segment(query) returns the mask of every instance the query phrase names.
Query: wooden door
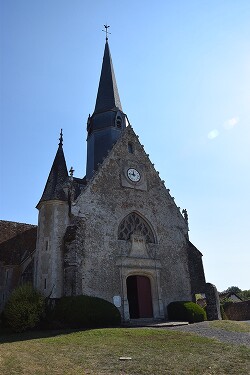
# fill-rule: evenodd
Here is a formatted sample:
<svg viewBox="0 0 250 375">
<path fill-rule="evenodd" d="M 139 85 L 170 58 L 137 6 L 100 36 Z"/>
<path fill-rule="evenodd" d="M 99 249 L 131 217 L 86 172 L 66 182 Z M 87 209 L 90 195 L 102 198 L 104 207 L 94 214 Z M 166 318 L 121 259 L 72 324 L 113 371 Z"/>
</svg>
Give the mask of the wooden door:
<svg viewBox="0 0 250 375">
<path fill-rule="evenodd" d="M 150 280 L 147 276 L 137 276 L 137 290 L 138 294 L 139 314 L 140 318 L 151 318 L 153 315 L 152 302 L 151 289 L 151 285 Z"/>
<path fill-rule="evenodd" d="M 145 318 L 149 318 L 153 317 L 152 301 L 151 290 L 151 285 L 150 280 L 148 277 L 140 275 L 136 275 L 127 277 L 127 294 L 129 305 L 130 318 L 132 319 Z"/>
</svg>

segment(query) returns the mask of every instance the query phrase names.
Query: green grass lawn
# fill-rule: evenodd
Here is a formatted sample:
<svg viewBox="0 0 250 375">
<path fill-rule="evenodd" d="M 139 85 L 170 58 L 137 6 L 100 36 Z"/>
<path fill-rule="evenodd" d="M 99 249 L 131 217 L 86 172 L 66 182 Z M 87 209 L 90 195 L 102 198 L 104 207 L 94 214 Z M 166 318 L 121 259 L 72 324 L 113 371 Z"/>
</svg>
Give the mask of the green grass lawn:
<svg viewBox="0 0 250 375">
<path fill-rule="evenodd" d="M 54 332 L 33 332 L 0 336 L 0 375 L 23 374 L 37 375 L 44 374 L 87 374 L 105 375 L 112 374 L 134 375 L 141 374 L 146 375 L 169 374 L 173 375 L 200 374 L 209 375 L 250 374 L 250 350 L 244 346 L 228 345 L 209 339 L 185 333 L 165 329 L 114 328 L 110 329 L 97 329 L 59 334 Z M 133 359 L 126 361 L 118 360 L 122 355 Z"/>
<path fill-rule="evenodd" d="M 241 322 L 235 321 L 226 320 L 224 321 L 215 321 L 209 322 L 209 323 L 212 328 L 216 328 L 221 329 L 228 331 L 235 332 L 250 333 L 250 324 L 248 323 Z"/>
</svg>

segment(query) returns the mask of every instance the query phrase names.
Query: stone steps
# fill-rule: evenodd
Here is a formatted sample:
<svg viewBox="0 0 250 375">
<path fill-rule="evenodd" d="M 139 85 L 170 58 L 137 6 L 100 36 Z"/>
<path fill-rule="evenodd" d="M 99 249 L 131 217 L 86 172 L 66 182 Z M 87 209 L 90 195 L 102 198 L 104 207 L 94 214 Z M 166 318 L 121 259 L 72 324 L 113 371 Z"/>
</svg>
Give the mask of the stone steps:
<svg viewBox="0 0 250 375">
<path fill-rule="evenodd" d="M 124 327 L 131 327 L 129 328 L 138 327 L 144 327 L 159 328 L 163 328 L 181 326 L 190 324 L 188 322 L 174 321 L 158 321 L 151 319 L 135 319 L 127 322 L 123 322 L 122 325 Z"/>
</svg>

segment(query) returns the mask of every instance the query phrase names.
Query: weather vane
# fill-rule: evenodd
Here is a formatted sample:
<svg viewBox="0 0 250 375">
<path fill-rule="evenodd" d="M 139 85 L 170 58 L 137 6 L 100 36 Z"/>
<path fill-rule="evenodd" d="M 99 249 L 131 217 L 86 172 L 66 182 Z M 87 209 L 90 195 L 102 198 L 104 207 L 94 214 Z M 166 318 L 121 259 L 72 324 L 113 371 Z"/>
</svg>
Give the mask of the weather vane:
<svg viewBox="0 0 250 375">
<path fill-rule="evenodd" d="M 108 33 L 108 28 L 111 26 L 109 26 L 106 24 L 105 26 L 104 24 L 105 30 L 101 30 L 106 33 L 106 41 L 108 41 L 108 34 L 112 34 L 109 32 Z"/>
</svg>

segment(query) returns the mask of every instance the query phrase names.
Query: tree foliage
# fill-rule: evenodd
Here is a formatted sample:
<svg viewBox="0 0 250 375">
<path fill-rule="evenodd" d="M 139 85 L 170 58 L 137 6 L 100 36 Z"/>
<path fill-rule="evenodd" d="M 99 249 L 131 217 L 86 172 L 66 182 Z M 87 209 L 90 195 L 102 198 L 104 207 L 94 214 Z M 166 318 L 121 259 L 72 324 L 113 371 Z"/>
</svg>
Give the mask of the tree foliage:
<svg viewBox="0 0 250 375">
<path fill-rule="evenodd" d="M 235 286 L 230 286 L 232 287 L 228 287 L 225 291 L 222 292 L 225 293 L 234 293 L 238 295 L 243 301 L 248 300 L 250 299 L 250 290 L 241 290 L 239 287 Z"/>
<path fill-rule="evenodd" d="M 223 293 L 235 293 L 237 294 L 241 292 L 241 289 L 239 287 L 235 286 L 230 286 L 232 287 L 228 287 Z"/>
<path fill-rule="evenodd" d="M 239 293 L 238 294 L 241 298 L 243 301 L 248 300 L 250 300 L 250 290 L 244 290 Z"/>
</svg>

